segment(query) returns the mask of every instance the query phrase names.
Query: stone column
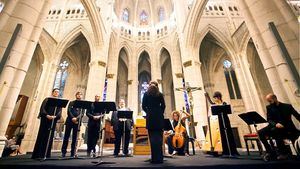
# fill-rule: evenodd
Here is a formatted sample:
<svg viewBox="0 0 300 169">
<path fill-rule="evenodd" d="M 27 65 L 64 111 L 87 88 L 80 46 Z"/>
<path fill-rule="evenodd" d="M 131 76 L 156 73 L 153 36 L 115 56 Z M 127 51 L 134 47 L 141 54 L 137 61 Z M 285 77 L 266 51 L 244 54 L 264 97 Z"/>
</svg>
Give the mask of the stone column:
<svg viewBox="0 0 300 169">
<path fill-rule="evenodd" d="M 53 85 L 54 78 L 57 70 L 57 65 L 50 63 L 52 62 L 44 61 L 41 75 L 39 83 L 36 91 L 37 97 L 32 103 L 28 109 L 29 115 L 27 119 L 27 127 L 26 127 L 24 139 L 22 140 L 21 149 L 23 153 L 28 152 L 32 152 L 33 150 L 36 139 L 38 132 L 40 123 L 38 118 L 37 118 L 39 113 L 39 109 L 43 100 L 47 97 L 50 96 Z"/>
<path fill-rule="evenodd" d="M 184 71 L 185 82 L 190 84 L 189 85 L 192 87 L 200 87 L 203 89 L 192 92 L 193 100 L 193 107 L 194 121 L 198 123 L 196 127 L 196 133 L 197 139 L 201 141 L 205 140 L 204 133 L 202 126 L 206 125 L 207 123 L 206 106 L 206 102 L 204 94 L 203 86 L 203 82 L 201 72 L 201 65 L 200 63 L 195 61 L 195 58 L 198 57 L 196 50 L 191 47 L 183 49 L 181 49 L 182 55 L 181 54 L 183 63 Z"/>
<path fill-rule="evenodd" d="M 94 60 L 90 62 L 90 68 L 88 80 L 86 94 L 86 100 L 90 100 L 93 101 L 94 99 L 95 94 L 98 94 L 98 92 L 101 96 L 102 98 L 105 81 L 106 73 L 106 62 L 99 60 Z"/>
<path fill-rule="evenodd" d="M 183 76 L 182 67 L 184 65 L 182 65 L 180 57 L 181 57 L 179 52 L 177 48 L 179 46 L 175 45 L 174 44 L 173 49 L 177 51 L 169 53 L 171 54 L 172 72 L 174 89 L 174 93 L 175 105 L 176 110 L 181 110 L 183 106 L 184 107 L 185 107 L 184 96 L 183 92 L 175 90 L 177 88 L 181 88 L 183 87 L 182 80 Z"/>
<path fill-rule="evenodd" d="M 134 52 L 130 54 L 129 61 L 128 74 L 128 103 L 127 103 L 129 108 L 133 111 L 133 118 L 136 119 L 138 114 L 138 82 L 138 56 L 136 55 L 136 51 L 132 51 Z"/>
<path fill-rule="evenodd" d="M 246 23 L 262 62 L 274 92 L 278 97 L 280 101 L 292 103 L 294 105 L 298 108 L 300 108 L 300 98 L 295 95 L 300 86 L 297 87 L 296 81 L 291 72 L 290 65 L 288 65 L 276 40 L 268 24 L 270 22 L 274 22 L 283 41 L 297 69 L 299 74 L 299 38 L 297 18 L 296 17 L 288 5 L 286 1 L 268 0 L 269 1 L 263 0 L 239 0 L 239 6 L 244 15 Z"/>
<path fill-rule="evenodd" d="M 116 101 L 116 104 L 118 104 L 118 101 L 116 99 L 117 88 L 118 72 L 118 65 L 119 55 L 115 54 L 119 52 L 115 52 L 111 51 L 113 53 L 109 55 L 107 70 L 107 75 L 106 77 L 108 81 L 107 84 L 107 100 L 110 101 Z"/>
<path fill-rule="evenodd" d="M 17 3 L 11 2 L 14 7 L 13 7 L 8 3 L 9 8 L 4 8 L 3 14 L 1 14 L 0 21 L 0 47 L 0 54 L 2 55 L 7 47 L 7 45 L 13 32 L 15 27 L 18 23 L 22 24 L 22 29 L 19 34 L 11 51 L 10 55 L 2 72 L 0 76 L 1 93 L 0 106 L 0 117 L 1 121 L 0 126 L 0 154 L 2 154 L 4 144 L 5 136 L 4 136 L 14 108 L 16 100 L 21 89 L 22 84 L 24 80 L 34 52 L 35 48 L 43 27 L 45 21 L 45 17 L 48 12 L 50 5 L 50 1 L 19 0 Z"/>
<path fill-rule="evenodd" d="M 263 116 L 265 116 L 264 106 L 260 101 L 260 100 L 255 83 L 252 77 L 247 59 L 246 51 L 243 51 L 245 52 L 239 54 L 239 57 L 237 57 L 237 62 L 238 62 L 235 68 L 236 74 L 241 92 L 242 98 L 243 98 L 246 111 L 257 111 Z"/>
</svg>

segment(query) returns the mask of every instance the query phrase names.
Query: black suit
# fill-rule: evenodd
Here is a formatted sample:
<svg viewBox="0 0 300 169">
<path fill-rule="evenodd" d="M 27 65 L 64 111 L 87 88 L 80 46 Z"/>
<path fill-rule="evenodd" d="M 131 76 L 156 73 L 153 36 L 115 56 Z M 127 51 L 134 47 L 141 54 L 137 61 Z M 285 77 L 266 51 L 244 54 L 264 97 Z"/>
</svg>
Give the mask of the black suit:
<svg viewBox="0 0 300 169">
<path fill-rule="evenodd" d="M 153 163 L 162 163 L 163 161 L 163 154 L 162 150 L 163 138 L 164 116 L 165 104 L 164 98 L 162 93 L 158 93 L 160 94 L 154 96 L 149 94 L 150 93 L 146 92 L 143 97 L 142 106 L 143 109 L 146 113 L 146 128 L 148 129 L 148 133 L 150 141 L 151 149 L 151 159 Z"/>
<path fill-rule="evenodd" d="M 87 150 L 88 154 L 90 154 L 92 150 L 95 154 L 96 150 L 95 148 L 97 143 L 97 142 L 99 138 L 99 132 L 101 123 L 100 119 L 102 118 L 96 119 L 94 119 L 94 116 L 98 116 L 102 114 L 94 111 L 94 104 L 92 104 L 91 107 L 92 108 L 88 110 L 86 114 L 88 117 L 89 118 L 88 123 L 88 133 L 87 146 Z"/>
<path fill-rule="evenodd" d="M 80 112 L 81 113 L 79 108 L 75 108 L 74 105 L 75 101 L 71 101 L 68 106 L 68 110 L 67 113 L 68 115 L 65 124 L 66 126 L 65 133 L 63 141 L 62 149 L 61 149 L 63 156 L 66 154 L 67 150 L 68 143 L 71 132 L 72 130 L 72 136 L 71 153 L 72 158 L 75 154 L 76 142 L 77 140 L 78 124 L 74 123 L 72 120 L 72 118 L 77 118 L 77 123 L 79 120 L 80 116 Z M 81 114 L 82 116 L 83 114 L 83 113 Z"/>
<path fill-rule="evenodd" d="M 42 103 L 41 107 L 40 108 L 39 119 L 40 117 L 40 126 L 37 138 L 33 152 L 32 157 L 30 157 L 34 159 L 37 158 L 43 158 L 46 150 L 46 147 L 48 139 L 50 133 L 49 131 L 51 127 L 52 120 L 48 120 L 46 116 L 49 115 L 54 115 L 54 113 L 56 114 L 56 118 L 54 119 L 54 123 L 53 127 L 51 131 L 51 135 L 49 144 L 46 157 L 49 158 L 51 154 L 51 150 L 53 139 L 55 128 L 57 120 L 61 118 L 61 114 L 62 110 L 61 108 L 57 108 L 56 112 L 54 112 L 55 108 L 47 105 L 48 98 L 46 98 Z"/>
<path fill-rule="evenodd" d="M 130 135 L 131 129 L 133 125 L 133 121 L 131 120 L 126 120 L 125 123 L 125 134 L 124 131 L 124 121 L 119 121 L 118 116 L 118 112 L 116 111 L 115 110 L 112 114 L 111 120 L 111 124 L 113 127 L 114 132 L 115 136 L 115 140 L 114 145 L 115 143 L 114 155 L 118 155 L 120 150 L 120 149 L 121 140 L 124 132 L 125 136 L 125 140 L 124 143 L 123 154 L 127 155 L 128 154 L 128 150 L 130 138 Z M 130 110 L 128 109 L 123 109 L 126 110 Z"/>
<path fill-rule="evenodd" d="M 295 116 L 298 121 L 300 121 L 300 114 L 291 106 L 293 105 L 283 103 L 279 103 L 279 105 L 269 105 L 265 108 L 267 108 L 267 118 L 269 125 L 258 131 L 261 140 L 265 147 L 267 152 L 271 154 L 272 150 L 271 147 L 267 141 L 266 137 L 273 137 L 276 141 L 279 152 L 284 154 L 287 153 L 287 148 L 286 150 L 284 144 L 283 139 L 285 138 L 289 138 L 293 141 L 297 138 L 299 137 L 299 132 L 295 127 L 291 119 L 291 115 Z M 285 127 L 281 129 L 275 127 L 277 123 L 280 123 Z"/>
</svg>

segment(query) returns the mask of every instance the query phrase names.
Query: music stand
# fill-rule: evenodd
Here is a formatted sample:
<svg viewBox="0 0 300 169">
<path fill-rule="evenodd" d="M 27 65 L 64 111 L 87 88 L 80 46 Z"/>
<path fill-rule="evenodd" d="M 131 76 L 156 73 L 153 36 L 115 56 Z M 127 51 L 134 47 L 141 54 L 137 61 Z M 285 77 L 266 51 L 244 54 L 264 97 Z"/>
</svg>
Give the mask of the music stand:
<svg viewBox="0 0 300 169">
<path fill-rule="evenodd" d="M 223 121 L 223 126 L 225 134 L 226 142 L 227 142 L 227 146 L 229 153 L 229 157 L 233 157 L 231 151 L 229 143 L 228 135 L 226 125 L 225 126 L 224 114 L 232 114 L 230 105 L 213 105 L 211 106 L 212 114 L 213 115 L 221 115 L 222 123 Z"/>
<path fill-rule="evenodd" d="M 246 125 L 250 125 L 249 126 L 253 124 L 255 128 L 256 133 L 258 132 L 257 128 L 257 124 L 264 123 L 268 122 L 267 121 L 255 111 L 251 111 L 251 112 L 244 113 L 237 115 L 246 123 L 248 124 Z"/>
<path fill-rule="evenodd" d="M 58 108 L 65 108 L 69 101 L 69 100 L 55 98 L 53 97 L 49 97 L 47 101 L 46 106 L 52 107 L 56 108 L 54 110 L 54 114 L 52 115 L 56 116 L 57 107 Z M 46 156 L 48 152 L 48 148 L 50 143 L 50 139 L 52 134 L 52 131 L 54 127 L 54 123 L 55 119 L 52 119 L 51 125 L 49 131 L 50 132 L 48 138 L 45 152 L 44 157 L 41 161 L 45 161 L 47 159 Z"/>
<path fill-rule="evenodd" d="M 121 121 L 122 121 L 124 125 L 123 126 L 123 133 L 122 142 L 123 150 L 124 152 L 125 144 L 125 126 L 126 120 L 132 120 L 132 117 L 133 111 L 128 111 L 120 110 L 117 112 L 117 116 L 120 122 Z"/>
<path fill-rule="evenodd" d="M 75 144 L 75 158 L 78 158 L 78 153 L 77 155 L 78 147 L 77 149 L 78 144 L 77 141 L 78 143 L 78 138 L 80 134 L 80 129 L 82 121 L 83 113 L 82 114 L 84 108 L 85 109 L 90 109 L 91 107 L 92 102 L 83 100 L 75 100 L 74 103 L 73 107 L 76 108 L 80 109 L 79 112 L 80 112 L 79 116 L 78 125 L 77 136 Z"/>
<path fill-rule="evenodd" d="M 107 114 L 111 111 L 116 111 L 116 106 L 115 102 L 94 102 L 94 111 L 97 112 L 101 113 L 101 119 L 99 120 L 100 124 L 99 135 L 101 131 L 102 133 L 102 137 L 104 136 L 102 126 L 104 118 L 104 114 Z M 101 139 L 99 143 L 99 149 L 98 156 L 101 151 L 101 153 L 99 157 L 100 157 L 98 162 L 93 161 L 92 163 L 93 163 L 97 166 L 103 164 L 114 164 L 114 162 L 105 162 L 102 160 L 103 152 L 103 137 Z M 101 122 L 102 120 L 102 124 Z M 101 147 L 101 150 L 100 149 Z"/>
<path fill-rule="evenodd" d="M 174 130 L 173 126 L 172 125 L 170 120 L 168 119 L 164 119 L 164 126 L 163 130 L 165 131 Z"/>
</svg>

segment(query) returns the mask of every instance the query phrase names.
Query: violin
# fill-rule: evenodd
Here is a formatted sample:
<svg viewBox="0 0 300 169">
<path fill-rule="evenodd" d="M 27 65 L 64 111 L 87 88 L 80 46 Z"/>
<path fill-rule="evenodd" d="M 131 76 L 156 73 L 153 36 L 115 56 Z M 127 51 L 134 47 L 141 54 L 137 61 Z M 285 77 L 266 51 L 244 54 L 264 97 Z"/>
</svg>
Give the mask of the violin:
<svg viewBox="0 0 300 169">
<path fill-rule="evenodd" d="M 174 133 L 175 133 L 173 137 L 172 138 L 172 146 L 175 148 L 182 148 L 184 146 L 185 140 L 186 128 L 182 125 L 181 120 L 181 116 L 180 114 L 177 126 L 174 129 Z"/>
</svg>

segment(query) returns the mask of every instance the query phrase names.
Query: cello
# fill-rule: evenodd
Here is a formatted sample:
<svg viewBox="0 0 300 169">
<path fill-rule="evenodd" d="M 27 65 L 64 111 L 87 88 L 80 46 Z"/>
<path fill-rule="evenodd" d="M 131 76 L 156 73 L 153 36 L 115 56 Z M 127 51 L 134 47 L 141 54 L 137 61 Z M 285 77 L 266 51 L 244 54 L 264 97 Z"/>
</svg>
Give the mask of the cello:
<svg viewBox="0 0 300 169">
<path fill-rule="evenodd" d="M 172 138 L 172 146 L 175 148 L 181 148 L 183 147 L 185 142 L 186 128 L 182 125 L 181 121 L 182 117 L 181 119 L 181 114 L 179 114 L 178 124 L 177 125 L 174 129 L 174 133 L 175 133 L 173 137 Z"/>
</svg>

